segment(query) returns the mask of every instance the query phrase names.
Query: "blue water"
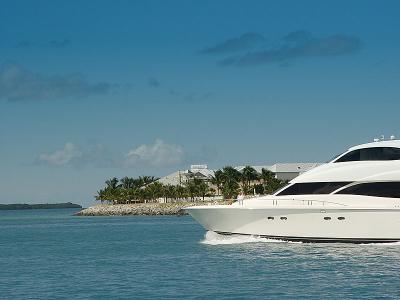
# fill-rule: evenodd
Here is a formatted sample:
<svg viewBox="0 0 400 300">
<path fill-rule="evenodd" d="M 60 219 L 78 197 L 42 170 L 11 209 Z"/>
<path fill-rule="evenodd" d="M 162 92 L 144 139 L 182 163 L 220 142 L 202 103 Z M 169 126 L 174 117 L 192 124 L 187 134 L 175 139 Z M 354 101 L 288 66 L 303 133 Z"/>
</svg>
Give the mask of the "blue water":
<svg viewBox="0 0 400 300">
<path fill-rule="evenodd" d="M 400 298 L 400 244 L 384 245 L 310 244 L 276 242 L 248 237 L 223 237 L 210 233 L 206 237 L 203 229 L 189 217 L 72 217 L 73 210 L 0 211 L 0 299 L 178 299 L 273 299 L 292 298 L 323 299 L 352 298 L 383 299 Z"/>
</svg>

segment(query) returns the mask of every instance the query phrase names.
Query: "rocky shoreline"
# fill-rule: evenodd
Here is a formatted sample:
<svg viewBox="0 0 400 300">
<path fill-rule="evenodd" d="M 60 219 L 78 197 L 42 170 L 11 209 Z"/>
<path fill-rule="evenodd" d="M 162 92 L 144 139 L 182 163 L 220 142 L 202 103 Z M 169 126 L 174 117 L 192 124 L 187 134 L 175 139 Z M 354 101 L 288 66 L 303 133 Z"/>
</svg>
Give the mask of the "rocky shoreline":
<svg viewBox="0 0 400 300">
<path fill-rule="evenodd" d="M 187 202 L 165 203 L 152 203 L 130 204 L 119 204 L 115 205 L 107 204 L 100 204 L 92 206 L 75 213 L 76 216 L 114 216 L 137 215 L 143 216 L 146 215 L 184 215 L 188 214 L 182 208 L 190 206 L 209 205 L 213 205 L 218 204 L 223 205 L 227 205 L 233 203 L 230 201 L 215 201 L 213 202 Z"/>
</svg>

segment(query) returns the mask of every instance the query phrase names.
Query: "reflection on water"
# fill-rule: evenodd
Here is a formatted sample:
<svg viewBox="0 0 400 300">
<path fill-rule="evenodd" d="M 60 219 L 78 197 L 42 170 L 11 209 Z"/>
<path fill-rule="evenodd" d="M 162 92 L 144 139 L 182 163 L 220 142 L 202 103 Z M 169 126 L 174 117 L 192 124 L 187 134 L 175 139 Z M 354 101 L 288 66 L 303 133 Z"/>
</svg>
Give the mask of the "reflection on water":
<svg viewBox="0 0 400 300">
<path fill-rule="evenodd" d="M 352 298 L 400 298 L 400 280 L 400 243 L 356 245 L 352 244 L 306 244 L 280 241 L 248 236 L 224 236 L 211 232 L 206 232 L 189 217 L 73 217 L 70 210 L 55 211 L 11 212 L 0 213 L 0 299 L 73 299 L 153 299 L 157 298 L 170 299 L 184 298 L 195 299 L 272 299 L 292 298 L 323 299 Z"/>
<path fill-rule="evenodd" d="M 400 294 L 400 287 L 397 283 L 400 278 L 400 243 L 375 244 L 316 243 L 286 242 L 247 236 L 224 236 L 208 231 L 201 242 L 210 252 L 221 251 L 223 259 L 236 262 L 255 268 L 260 279 L 267 280 L 270 286 L 279 287 L 275 290 L 278 294 L 284 290 L 283 295 L 288 297 L 323 298 L 374 298 L 378 295 L 383 298 L 398 298 Z M 242 277 L 242 287 L 246 284 L 252 285 L 252 281 Z"/>
</svg>

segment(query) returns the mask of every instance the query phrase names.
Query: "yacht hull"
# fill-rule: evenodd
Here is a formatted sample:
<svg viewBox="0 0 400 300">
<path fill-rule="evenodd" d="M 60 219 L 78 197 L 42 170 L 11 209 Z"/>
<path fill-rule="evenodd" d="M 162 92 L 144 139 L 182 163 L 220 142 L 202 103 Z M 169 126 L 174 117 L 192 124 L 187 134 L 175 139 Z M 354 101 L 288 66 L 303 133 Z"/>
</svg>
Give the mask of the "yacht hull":
<svg viewBox="0 0 400 300">
<path fill-rule="evenodd" d="M 253 208 L 237 206 L 200 206 L 185 209 L 185 210 L 207 230 L 225 234 L 233 234 L 254 235 L 276 239 L 309 242 L 340 242 L 363 243 L 379 243 L 400 241 L 400 209 L 386 208 L 324 208 L 320 207 L 294 208 L 273 207 L 269 208 Z"/>
</svg>

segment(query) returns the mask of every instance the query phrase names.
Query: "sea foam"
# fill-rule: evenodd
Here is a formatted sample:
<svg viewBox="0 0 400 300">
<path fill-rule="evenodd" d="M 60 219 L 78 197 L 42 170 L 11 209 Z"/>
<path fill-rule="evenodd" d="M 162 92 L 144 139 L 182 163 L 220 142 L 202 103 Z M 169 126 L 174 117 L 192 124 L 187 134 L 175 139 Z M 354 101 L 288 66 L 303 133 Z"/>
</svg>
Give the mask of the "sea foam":
<svg viewBox="0 0 400 300">
<path fill-rule="evenodd" d="M 264 238 L 259 236 L 251 235 L 224 235 L 211 231 L 207 231 L 204 238 L 201 242 L 202 244 L 213 245 L 226 245 L 233 244 L 256 243 L 285 243 L 285 241 L 273 239 Z"/>
<path fill-rule="evenodd" d="M 360 245 L 365 246 L 400 246 L 400 242 L 390 242 L 386 243 L 363 243 Z"/>
</svg>

